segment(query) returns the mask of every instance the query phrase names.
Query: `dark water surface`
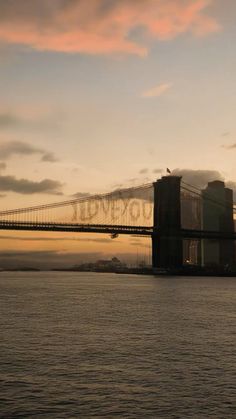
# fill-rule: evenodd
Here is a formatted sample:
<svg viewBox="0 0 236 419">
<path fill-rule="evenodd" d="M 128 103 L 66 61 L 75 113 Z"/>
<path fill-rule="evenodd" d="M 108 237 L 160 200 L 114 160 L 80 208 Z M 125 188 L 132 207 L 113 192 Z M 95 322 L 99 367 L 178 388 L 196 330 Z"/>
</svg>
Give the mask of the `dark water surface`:
<svg viewBox="0 0 236 419">
<path fill-rule="evenodd" d="M 236 418 L 236 278 L 158 278 L 106 274 L 46 273 L 0 273 L 0 418 L 77 418 L 116 418 L 212 418 L 221 419 Z"/>
</svg>

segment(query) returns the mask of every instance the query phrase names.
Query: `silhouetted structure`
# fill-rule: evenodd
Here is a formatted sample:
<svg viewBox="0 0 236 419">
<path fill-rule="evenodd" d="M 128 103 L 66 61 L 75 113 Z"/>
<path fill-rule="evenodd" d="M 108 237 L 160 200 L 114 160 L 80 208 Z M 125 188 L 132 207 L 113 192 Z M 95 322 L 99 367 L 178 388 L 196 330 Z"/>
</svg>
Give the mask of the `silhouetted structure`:
<svg viewBox="0 0 236 419">
<path fill-rule="evenodd" d="M 226 233 L 234 233 L 233 206 L 233 191 L 225 186 L 224 182 L 220 181 L 214 181 L 209 183 L 206 189 L 202 191 L 203 203 L 202 229 L 208 231 L 216 231 Z M 235 245 L 233 240 L 228 240 L 203 240 L 202 255 L 202 262 L 204 266 L 215 265 L 224 267 L 227 266 L 232 267 L 235 263 Z"/>
<path fill-rule="evenodd" d="M 180 193 L 180 189 L 181 177 L 173 176 L 165 176 L 153 183 L 154 189 L 154 224 L 152 238 L 152 260 L 153 268 L 180 268 L 183 263 L 183 254 L 181 232 L 181 216 Z"/>
</svg>

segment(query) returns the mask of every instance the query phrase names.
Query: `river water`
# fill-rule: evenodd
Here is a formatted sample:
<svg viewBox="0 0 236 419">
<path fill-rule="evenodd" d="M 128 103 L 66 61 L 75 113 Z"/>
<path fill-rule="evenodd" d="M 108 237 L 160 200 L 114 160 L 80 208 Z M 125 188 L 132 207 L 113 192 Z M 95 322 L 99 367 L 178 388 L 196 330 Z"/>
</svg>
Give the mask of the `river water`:
<svg viewBox="0 0 236 419">
<path fill-rule="evenodd" d="M 210 418 L 223 419 L 236 418 L 236 278 L 158 278 L 147 276 L 50 272 L 28 273 L 2 273 L 0 279 L 0 418 L 117 418 Z"/>
</svg>

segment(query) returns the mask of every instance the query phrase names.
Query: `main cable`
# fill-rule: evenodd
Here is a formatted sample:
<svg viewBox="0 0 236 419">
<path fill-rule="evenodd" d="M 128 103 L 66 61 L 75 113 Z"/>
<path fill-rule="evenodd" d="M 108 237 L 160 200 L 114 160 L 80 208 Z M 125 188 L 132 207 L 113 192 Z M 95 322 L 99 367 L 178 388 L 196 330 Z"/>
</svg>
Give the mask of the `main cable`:
<svg viewBox="0 0 236 419">
<path fill-rule="evenodd" d="M 233 207 L 230 205 L 226 205 L 223 203 L 219 201 L 212 199 L 212 197 L 208 194 L 203 195 L 199 193 L 189 189 L 182 186 L 181 189 L 191 193 L 198 196 L 200 198 L 204 200 L 206 200 L 211 202 L 215 204 L 224 208 L 228 208 L 233 210 L 234 213 L 236 213 L 236 209 L 233 205 Z M 181 182 L 185 184 L 187 183 L 183 182 Z M 191 188 L 191 185 L 187 185 L 190 186 Z"/>
</svg>

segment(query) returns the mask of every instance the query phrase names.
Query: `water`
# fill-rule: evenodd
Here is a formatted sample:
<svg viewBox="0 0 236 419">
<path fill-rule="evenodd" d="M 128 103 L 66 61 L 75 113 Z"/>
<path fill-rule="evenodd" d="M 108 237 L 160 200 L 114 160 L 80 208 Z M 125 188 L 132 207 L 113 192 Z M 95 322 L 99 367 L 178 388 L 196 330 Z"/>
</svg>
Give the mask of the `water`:
<svg viewBox="0 0 236 419">
<path fill-rule="evenodd" d="M 104 274 L 54 273 L 0 273 L 0 418 L 77 418 L 182 418 L 211 418 L 221 419 L 236 418 L 236 278 L 159 278 Z"/>
</svg>

